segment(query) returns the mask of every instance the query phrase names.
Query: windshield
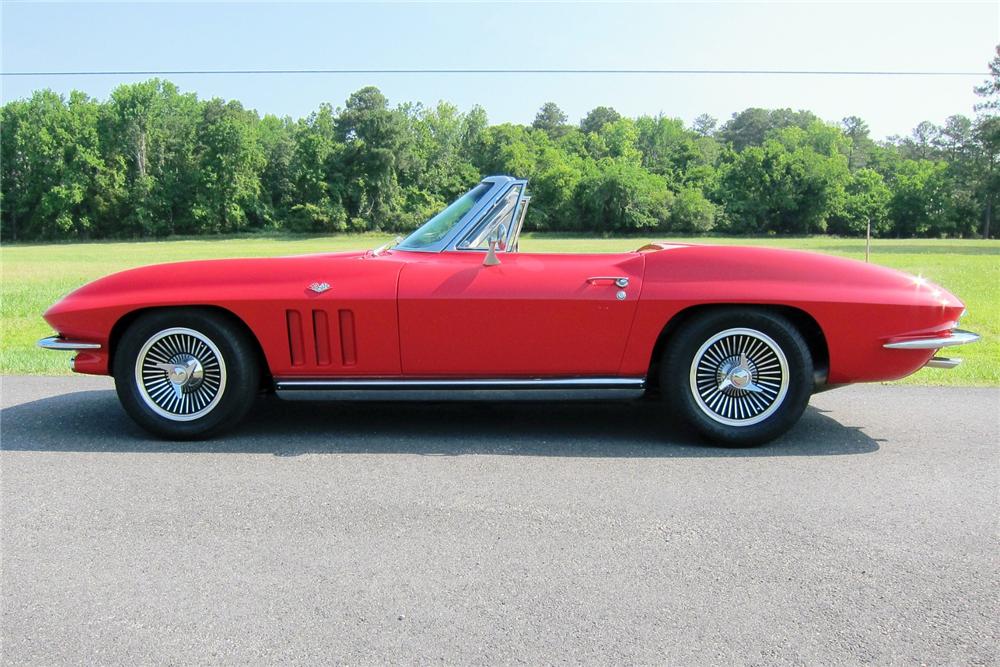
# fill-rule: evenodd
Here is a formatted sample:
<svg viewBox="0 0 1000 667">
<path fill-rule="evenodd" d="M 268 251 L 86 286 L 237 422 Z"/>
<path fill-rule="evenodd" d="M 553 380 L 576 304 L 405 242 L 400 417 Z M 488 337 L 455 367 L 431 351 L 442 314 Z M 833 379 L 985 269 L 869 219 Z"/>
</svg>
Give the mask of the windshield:
<svg viewBox="0 0 1000 667">
<path fill-rule="evenodd" d="M 453 228 L 486 194 L 492 188 L 492 184 L 484 182 L 479 184 L 429 220 L 400 243 L 397 247 L 405 249 L 421 249 L 433 245 L 445 237 Z"/>
</svg>

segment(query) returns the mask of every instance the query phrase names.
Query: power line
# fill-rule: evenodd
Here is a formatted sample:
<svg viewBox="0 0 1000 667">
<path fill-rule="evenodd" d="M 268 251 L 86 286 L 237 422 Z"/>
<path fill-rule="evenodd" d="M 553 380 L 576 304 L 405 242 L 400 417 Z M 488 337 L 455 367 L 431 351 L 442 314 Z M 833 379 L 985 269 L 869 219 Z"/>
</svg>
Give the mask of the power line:
<svg viewBox="0 0 1000 667">
<path fill-rule="evenodd" d="M 395 68 L 375 69 L 371 68 L 357 69 L 253 69 L 155 70 L 60 71 L 26 71 L 0 72 L 0 76 L 18 77 L 69 76 L 145 76 L 178 75 L 343 75 L 362 74 L 451 75 L 510 74 L 537 75 L 753 75 L 834 76 L 940 76 L 944 77 L 987 76 L 989 72 L 955 71 L 858 70 L 689 69 L 446 69 Z"/>
</svg>

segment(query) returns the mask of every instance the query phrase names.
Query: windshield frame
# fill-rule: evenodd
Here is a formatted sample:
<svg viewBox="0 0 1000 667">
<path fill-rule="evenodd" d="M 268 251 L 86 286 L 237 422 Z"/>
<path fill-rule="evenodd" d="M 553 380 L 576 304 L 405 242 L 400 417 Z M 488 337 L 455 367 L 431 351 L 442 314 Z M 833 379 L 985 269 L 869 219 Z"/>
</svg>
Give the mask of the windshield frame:
<svg viewBox="0 0 1000 667">
<path fill-rule="evenodd" d="M 520 183 L 523 187 L 522 196 L 527 186 L 527 181 L 513 178 L 509 176 L 490 176 L 479 182 L 490 184 L 491 188 L 487 192 L 471 209 L 454 224 L 451 230 L 440 239 L 432 244 L 420 247 L 408 247 L 401 243 L 394 248 L 401 251 L 437 253 L 448 250 L 462 250 L 455 247 L 465 234 L 480 218 L 483 214 L 491 210 L 496 200 L 508 191 L 509 187 Z"/>
</svg>

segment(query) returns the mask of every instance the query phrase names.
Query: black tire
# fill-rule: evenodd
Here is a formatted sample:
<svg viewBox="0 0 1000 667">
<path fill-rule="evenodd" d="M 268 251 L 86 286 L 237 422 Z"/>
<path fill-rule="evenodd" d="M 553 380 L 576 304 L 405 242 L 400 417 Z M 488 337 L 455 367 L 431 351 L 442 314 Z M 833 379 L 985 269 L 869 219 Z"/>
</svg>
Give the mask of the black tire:
<svg viewBox="0 0 1000 667">
<path fill-rule="evenodd" d="M 113 371 L 118 397 L 127 414 L 140 426 L 157 436 L 172 440 L 190 440 L 210 437 L 236 425 L 250 409 L 259 391 L 261 371 L 253 343 L 242 326 L 223 315 L 200 309 L 151 311 L 140 317 L 128 327 L 117 345 L 113 363 Z"/>
<path fill-rule="evenodd" d="M 711 311 L 695 316 L 674 333 L 666 348 L 661 364 L 660 386 L 664 397 L 675 414 L 712 442 L 733 447 L 745 447 L 765 443 L 783 434 L 796 423 L 807 406 L 813 387 L 813 367 L 809 348 L 799 331 L 784 317 L 762 309 L 727 308 Z"/>
</svg>

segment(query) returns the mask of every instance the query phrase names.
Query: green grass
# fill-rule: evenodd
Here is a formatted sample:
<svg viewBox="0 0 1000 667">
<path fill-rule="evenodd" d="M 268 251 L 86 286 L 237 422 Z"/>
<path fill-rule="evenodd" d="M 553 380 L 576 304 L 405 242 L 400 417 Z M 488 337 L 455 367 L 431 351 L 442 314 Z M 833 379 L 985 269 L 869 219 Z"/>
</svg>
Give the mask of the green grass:
<svg viewBox="0 0 1000 667">
<path fill-rule="evenodd" d="M 331 237 L 252 236 L 231 238 L 193 239 L 141 242 L 113 242 L 36 245 L 10 245 L 0 248 L 2 279 L 0 286 L 0 372 L 7 374 L 67 374 L 68 355 L 44 351 L 35 347 L 36 340 L 52 332 L 39 315 L 62 295 L 88 281 L 113 272 L 150 263 L 207 258 L 281 255 L 375 247 L 390 237 L 378 235 L 343 235 Z M 924 276 L 957 294 L 967 304 L 969 312 L 962 326 L 982 334 L 985 340 L 960 350 L 965 362 L 955 370 L 925 369 L 902 382 L 915 384 L 1000 386 L 1000 241 L 930 240 L 878 240 L 873 243 L 872 261 Z M 608 239 L 548 234 L 525 234 L 520 249 L 527 252 L 614 252 L 634 249 L 649 239 L 636 237 Z M 803 249 L 862 259 L 864 254 L 864 240 L 813 238 L 761 239 L 711 238 L 706 242 L 722 244 L 764 245 Z"/>
</svg>

